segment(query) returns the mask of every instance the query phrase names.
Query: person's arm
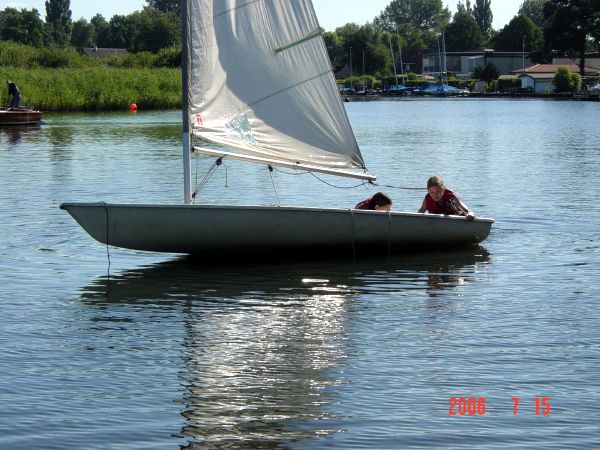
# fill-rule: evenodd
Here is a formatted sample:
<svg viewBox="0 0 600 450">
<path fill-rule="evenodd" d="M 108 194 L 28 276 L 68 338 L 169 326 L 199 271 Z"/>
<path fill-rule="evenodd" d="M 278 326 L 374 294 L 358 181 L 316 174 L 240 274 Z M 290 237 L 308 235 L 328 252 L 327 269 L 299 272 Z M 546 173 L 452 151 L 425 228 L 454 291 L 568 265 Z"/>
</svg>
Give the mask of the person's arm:
<svg viewBox="0 0 600 450">
<path fill-rule="evenodd" d="M 466 216 L 467 220 L 473 220 L 475 217 L 475 215 L 468 207 L 460 198 L 458 195 L 454 194 L 453 205 L 455 206 L 459 213 L 461 213 L 461 212 Z"/>
<path fill-rule="evenodd" d="M 424 199 L 420 208 L 418 211 L 418 213 L 425 213 L 427 210 L 426 204 L 426 200 Z"/>
</svg>

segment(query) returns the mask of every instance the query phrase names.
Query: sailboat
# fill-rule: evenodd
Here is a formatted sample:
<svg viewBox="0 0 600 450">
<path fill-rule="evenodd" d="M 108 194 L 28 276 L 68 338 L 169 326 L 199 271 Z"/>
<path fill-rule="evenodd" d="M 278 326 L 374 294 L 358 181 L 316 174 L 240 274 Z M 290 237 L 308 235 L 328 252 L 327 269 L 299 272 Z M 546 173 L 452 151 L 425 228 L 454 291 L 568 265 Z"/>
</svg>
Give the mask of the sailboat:
<svg viewBox="0 0 600 450">
<path fill-rule="evenodd" d="M 464 217 L 332 208 L 292 206 L 252 206 L 195 204 L 191 184 L 190 156 L 197 151 L 214 157 L 217 164 L 225 158 L 372 181 L 377 177 L 368 172 L 337 89 L 319 24 L 311 0 L 183 0 L 182 5 L 182 38 L 184 203 L 180 204 L 65 203 L 61 205 L 92 237 L 103 244 L 142 251 L 182 253 L 225 258 L 242 255 L 250 257 L 277 253 L 284 255 L 337 256 L 367 253 L 391 254 L 410 248 L 440 248 L 476 245 L 488 236 L 494 220 L 481 218 L 468 222 Z"/>
</svg>

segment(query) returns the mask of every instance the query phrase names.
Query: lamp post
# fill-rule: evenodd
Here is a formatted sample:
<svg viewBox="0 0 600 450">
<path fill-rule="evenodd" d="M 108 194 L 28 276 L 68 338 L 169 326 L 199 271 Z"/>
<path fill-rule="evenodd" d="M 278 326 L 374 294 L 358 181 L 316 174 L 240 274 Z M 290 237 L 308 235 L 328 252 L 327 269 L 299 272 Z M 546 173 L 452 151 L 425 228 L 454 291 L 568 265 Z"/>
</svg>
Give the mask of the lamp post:
<svg viewBox="0 0 600 450">
<path fill-rule="evenodd" d="M 352 82 L 352 73 L 353 75 L 352 68 L 352 47 L 350 47 L 350 81 L 350 85 L 351 89 L 353 87 Z"/>
<path fill-rule="evenodd" d="M 523 36 L 522 47 L 522 65 L 523 73 L 524 75 L 525 67 L 525 35 Z"/>
</svg>

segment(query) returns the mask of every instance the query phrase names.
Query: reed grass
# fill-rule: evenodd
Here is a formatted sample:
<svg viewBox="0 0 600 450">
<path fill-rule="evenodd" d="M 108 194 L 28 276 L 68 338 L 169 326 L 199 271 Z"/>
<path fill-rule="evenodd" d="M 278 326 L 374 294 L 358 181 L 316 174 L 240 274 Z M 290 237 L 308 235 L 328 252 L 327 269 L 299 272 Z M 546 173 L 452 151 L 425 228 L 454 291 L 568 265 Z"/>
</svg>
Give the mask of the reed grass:
<svg viewBox="0 0 600 450">
<path fill-rule="evenodd" d="M 3 87 L 2 103 L 6 105 L 8 97 L 5 79 L 12 79 L 21 90 L 21 105 L 45 111 L 104 111 L 128 109 L 131 103 L 136 103 L 139 109 L 161 109 L 181 107 L 181 73 L 179 69 L 163 68 L 139 68 L 133 69 L 95 66 L 93 67 L 48 69 L 28 69 L 16 67 L 0 67 L 0 77 Z"/>
</svg>

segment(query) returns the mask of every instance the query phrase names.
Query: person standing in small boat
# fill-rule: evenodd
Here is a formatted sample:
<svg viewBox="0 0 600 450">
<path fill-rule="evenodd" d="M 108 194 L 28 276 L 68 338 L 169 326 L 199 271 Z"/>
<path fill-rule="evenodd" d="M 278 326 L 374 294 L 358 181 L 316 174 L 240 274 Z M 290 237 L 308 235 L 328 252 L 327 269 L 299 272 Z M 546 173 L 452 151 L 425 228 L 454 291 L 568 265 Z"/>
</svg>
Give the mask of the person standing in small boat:
<svg viewBox="0 0 600 450">
<path fill-rule="evenodd" d="M 427 193 L 424 199 L 421 208 L 417 211 L 420 213 L 428 212 L 432 214 L 459 215 L 465 216 L 469 220 L 473 220 L 476 216 L 459 197 L 456 193 L 446 188 L 441 177 L 437 176 L 431 176 L 427 182 Z"/>
<path fill-rule="evenodd" d="M 7 80 L 8 90 L 9 104 L 11 109 L 15 109 L 19 107 L 20 99 L 20 91 L 16 85 L 12 80 Z"/>
<path fill-rule="evenodd" d="M 382 192 L 378 192 L 372 196 L 358 203 L 355 207 L 355 209 L 371 210 L 382 211 L 389 211 L 392 206 L 392 201 L 390 196 Z"/>
</svg>

